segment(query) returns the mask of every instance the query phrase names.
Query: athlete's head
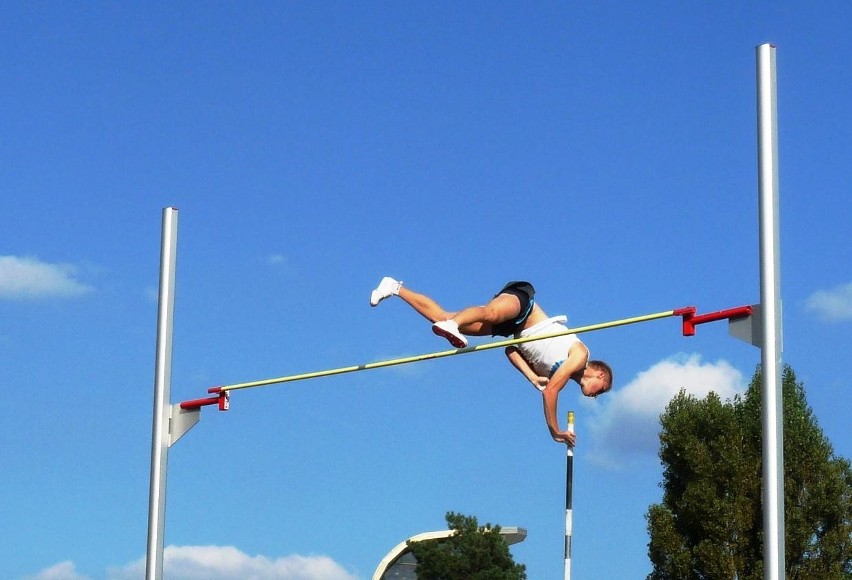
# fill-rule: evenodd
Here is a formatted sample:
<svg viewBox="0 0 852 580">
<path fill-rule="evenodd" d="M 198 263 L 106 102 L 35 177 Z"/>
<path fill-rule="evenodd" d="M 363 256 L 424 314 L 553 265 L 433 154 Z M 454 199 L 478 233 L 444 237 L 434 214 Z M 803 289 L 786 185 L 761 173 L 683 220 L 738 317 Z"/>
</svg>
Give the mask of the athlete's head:
<svg viewBox="0 0 852 580">
<path fill-rule="evenodd" d="M 603 361 L 597 360 L 590 360 L 587 364 L 580 382 L 582 392 L 585 396 L 592 397 L 596 397 L 601 394 L 608 392 L 612 387 L 613 376 L 612 371 L 609 365 Z"/>
</svg>

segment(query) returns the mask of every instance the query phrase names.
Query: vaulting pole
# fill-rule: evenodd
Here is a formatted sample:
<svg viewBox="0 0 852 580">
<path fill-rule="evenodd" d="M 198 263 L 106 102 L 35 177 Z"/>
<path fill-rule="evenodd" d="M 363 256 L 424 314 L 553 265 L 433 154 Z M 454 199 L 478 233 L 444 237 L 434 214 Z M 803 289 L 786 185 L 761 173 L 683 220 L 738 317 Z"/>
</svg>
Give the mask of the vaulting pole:
<svg viewBox="0 0 852 580">
<path fill-rule="evenodd" d="M 163 564 L 167 467 L 169 443 L 170 391 L 175 274 L 178 210 L 174 208 L 164 208 L 162 221 L 161 254 L 155 368 L 149 504 L 147 552 L 146 557 L 146 580 L 161 580 L 163 576 Z"/>
<path fill-rule="evenodd" d="M 758 116 L 758 151 L 761 291 L 762 325 L 761 369 L 762 373 L 762 450 L 764 553 L 764 580 L 779 580 L 785 578 L 785 548 L 783 456 L 782 340 L 782 320 L 780 290 L 780 277 L 777 108 L 775 47 L 769 43 L 757 46 Z"/>
<path fill-rule="evenodd" d="M 565 533 L 564 564 L 564 580 L 570 580 L 571 576 L 571 545 L 573 524 L 572 519 L 573 472 L 573 445 L 567 445 L 566 474 L 566 510 Z M 574 411 L 568 411 L 567 428 L 568 432 L 574 433 Z"/>
</svg>

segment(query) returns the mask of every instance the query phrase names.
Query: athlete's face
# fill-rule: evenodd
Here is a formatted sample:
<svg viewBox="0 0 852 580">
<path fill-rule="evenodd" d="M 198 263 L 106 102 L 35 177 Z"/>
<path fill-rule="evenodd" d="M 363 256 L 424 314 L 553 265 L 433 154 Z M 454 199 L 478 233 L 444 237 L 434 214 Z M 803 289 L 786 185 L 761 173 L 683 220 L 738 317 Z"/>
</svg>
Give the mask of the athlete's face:
<svg viewBox="0 0 852 580">
<path fill-rule="evenodd" d="M 609 383 L 606 374 L 603 370 L 587 367 L 584 372 L 581 382 L 581 389 L 584 395 L 593 398 L 609 390 Z"/>
</svg>

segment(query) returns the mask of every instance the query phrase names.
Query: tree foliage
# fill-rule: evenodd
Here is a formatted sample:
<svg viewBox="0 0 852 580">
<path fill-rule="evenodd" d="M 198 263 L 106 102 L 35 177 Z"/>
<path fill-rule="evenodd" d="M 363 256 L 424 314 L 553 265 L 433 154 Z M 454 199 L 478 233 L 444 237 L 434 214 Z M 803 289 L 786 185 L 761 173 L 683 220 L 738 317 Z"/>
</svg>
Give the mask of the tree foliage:
<svg viewBox="0 0 852 580">
<path fill-rule="evenodd" d="M 446 539 L 409 542 L 409 546 L 417 561 L 417 580 L 526 580 L 525 566 L 514 562 L 506 542 L 500 533 L 500 527 L 489 524 L 479 526 L 476 518 L 449 512 L 446 516 L 447 525 L 456 532 Z"/>
<path fill-rule="evenodd" d="M 670 403 L 661 417 L 660 456 L 663 467 L 663 503 L 651 505 L 647 513 L 650 557 L 653 569 L 648 579 L 762 579 L 763 524 L 761 506 L 761 375 L 757 370 L 745 395 L 723 403 L 714 392 L 700 400 L 681 391 Z M 790 368 L 786 366 L 783 373 L 784 484 L 785 488 L 785 552 L 787 579 L 852 579 L 852 469 L 848 460 L 836 457 L 806 401 L 804 388 Z"/>
</svg>

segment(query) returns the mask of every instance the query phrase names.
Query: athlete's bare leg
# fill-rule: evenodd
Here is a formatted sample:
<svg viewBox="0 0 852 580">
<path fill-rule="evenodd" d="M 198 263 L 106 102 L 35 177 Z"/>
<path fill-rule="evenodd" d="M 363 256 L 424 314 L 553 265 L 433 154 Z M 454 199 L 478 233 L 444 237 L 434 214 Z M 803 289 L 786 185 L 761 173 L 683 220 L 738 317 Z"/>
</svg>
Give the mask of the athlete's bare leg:
<svg viewBox="0 0 852 580">
<path fill-rule="evenodd" d="M 438 303 L 431 298 L 423 294 L 414 291 L 405 286 L 400 286 L 398 296 L 402 299 L 421 315 L 431 322 L 435 322 L 451 318 L 457 313 L 444 310 Z"/>
<path fill-rule="evenodd" d="M 461 333 L 477 335 L 490 334 L 491 328 L 496 325 L 519 316 L 521 305 L 517 296 L 503 293 L 495 297 L 483 306 L 475 306 L 466 308 L 451 317 L 457 324 Z"/>
<path fill-rule="evenodd" d="M 404 285 L 399 288 L 399 296 L 415 310 L 432 323 L 451 319 L 457 323 L 460 331 L 464 334 L 475 336 L 489 335 L 493 325 L 509 320 L 518 316 L 520 312 L 520 301 L 516 296 L 509 294 L 500 294 L 483 306 L 474 306 L 466 308 L 458 312 L 447 311 L 433 299 L 421 293 L 412 290 Z"/>
</svg>

